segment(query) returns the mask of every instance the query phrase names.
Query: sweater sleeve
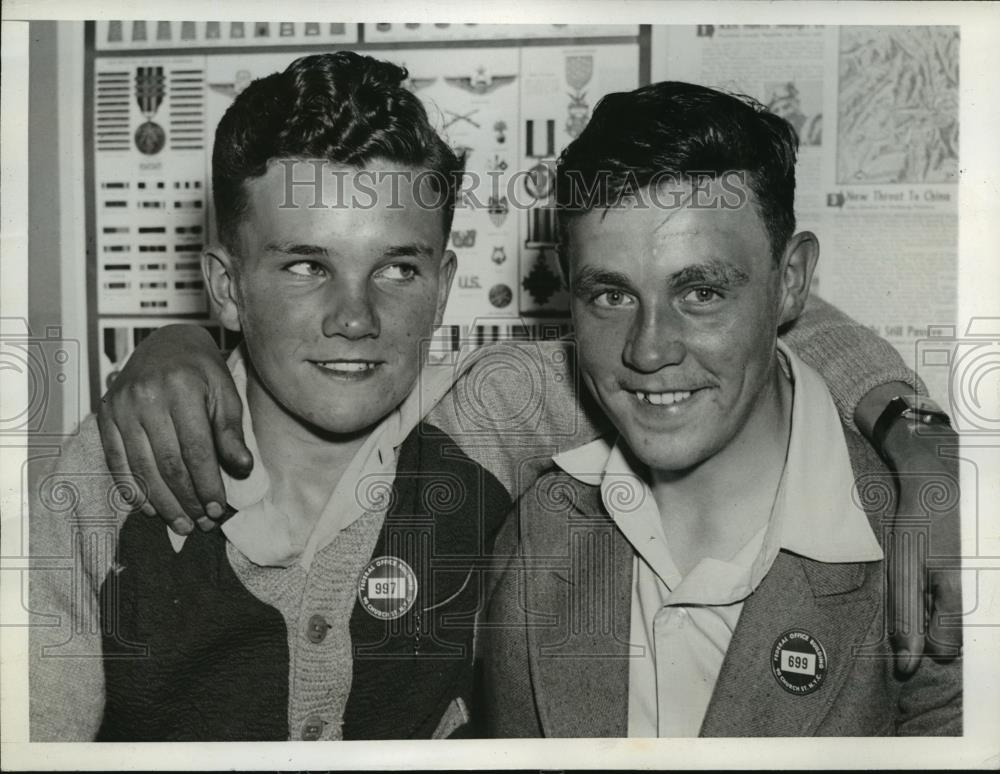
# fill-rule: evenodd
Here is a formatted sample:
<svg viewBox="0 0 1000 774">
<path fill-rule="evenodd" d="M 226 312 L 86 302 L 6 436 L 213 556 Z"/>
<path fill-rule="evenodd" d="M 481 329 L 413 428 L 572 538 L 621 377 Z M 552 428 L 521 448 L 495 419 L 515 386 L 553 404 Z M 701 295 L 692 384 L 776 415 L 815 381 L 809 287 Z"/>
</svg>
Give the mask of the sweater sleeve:
<svg viewBox="0 0 1000 774">
<path fill-rule="evenodd" d="M 450 392 L 430 410 L 428 421 L 448 434 L 468 456 L 490 471 L 516 500 L 550 464 L 553 455 L 595 439 L 603 429 L 602 420 L 592 412 L 574 364 L 575 356 L 572 342 L 547 340 L 530 342 L 502 342 L 483 347 L 465 358 L 456 368 L 458 375 Z"/>
<path fill-rule="evenodd" d="M 105 467 L 96 425 L 92 417 L 82 423 L 80 434 L 65 446 L 58 458 L 40 466 L 30 494 L 29 540 L 32 568 L 29 574 L 29 598 L 32 617 L 29 635 L 29 686 L 30 732 L 32 741 L 93 741 L 102 720 L 105 697 L 99 595 L 103 578 L 114 560 L 117 530 L 116 497 L 119 492 Z"/>
<path fill-rule="evenodd" d="M 812 293 L 802 314 L 782 335 L 782 339 L 807 363 L 822 375 L 831 393 L 844 424 L 855 431 L 854 412 L 859 402 L 868 392 L 880 385 L 892 382 L 902 382 L 915 388 L 918 393 L 926 395 L 926 389 L 917 375 L 905 365 L 898 352 L 892 345 Z"/>
</svg>

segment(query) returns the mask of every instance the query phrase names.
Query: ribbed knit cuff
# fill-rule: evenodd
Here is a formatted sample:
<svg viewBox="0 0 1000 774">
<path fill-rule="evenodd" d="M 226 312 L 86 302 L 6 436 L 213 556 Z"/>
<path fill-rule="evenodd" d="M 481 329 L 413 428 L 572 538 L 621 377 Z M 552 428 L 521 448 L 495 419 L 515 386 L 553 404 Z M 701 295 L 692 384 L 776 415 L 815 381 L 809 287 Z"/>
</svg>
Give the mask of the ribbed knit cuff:
<svg viewBox="0 0 1000 774">
<path fill-rule="evenodd" d="M 801 358 L 820 373 L 826 382 L 844 424 L 852 430 L 859 432 L 854 420 L 854 412 L 861 399 L 875 387 L 892 382 L 906 383 L 919 394 L 927 395 L 926 387 L 916 374 L 904 364 L 897 350 L 887 342 L 822 300 L 817 299 L 807 305 L 807 312 L 782 338 Z"/>
</svg>

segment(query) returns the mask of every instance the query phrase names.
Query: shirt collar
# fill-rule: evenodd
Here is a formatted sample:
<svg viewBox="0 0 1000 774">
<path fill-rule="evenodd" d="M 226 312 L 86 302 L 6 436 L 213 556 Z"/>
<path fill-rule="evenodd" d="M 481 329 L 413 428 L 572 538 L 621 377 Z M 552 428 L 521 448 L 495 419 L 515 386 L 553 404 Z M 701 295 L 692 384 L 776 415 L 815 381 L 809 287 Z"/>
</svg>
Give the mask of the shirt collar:
<svg viewBox="0 0 1000 774">
<path fill-rule="evenodd" d="M 822 377 L 779 341 L 778 348 L 788 367 L 793 389 L 791 431 L 787 456 L 771 517 L 766 527 L 747 544 L 760 546 L 758 551 L 740 551 L 732 561 L 744 564 L 749 572 L 749 588 L 755 588 L 770 567 L 778 551 L 782 549 L 825 563 L 877 561 L 884 557 L 856 492 L 853 472 L 839 416 Z M 568 474 L 588 486 L 602 486 L 602 497 L 612 476 L 617 481 L 632 479 L 636 498 L 639 486 L 644 490 L 640 498 L 652 499 L 648 486 L 634 470 L 614 437 L 598 439 L 552 457 L 555 464 Z M 623 509 L 615 506 L 616 498 L 605 497 L 605 505 L 617 523 L 622 524 Z M 650 518 L 651 509 L 630 507 L 627 512 L 638 517 Z M 650 525 L 646 531 L 655 532 Z"/>
<path fill-rule="evenodd" d="M 883 553 L 869 523 L 867 515 L 861 506 L 842 424 L 830 393 L 822 377 L 779 340 L 778 347 L 789 363 L 794 391 L 791 434 L 785 468 L 777 504 L 784 517 L 781 545 L 784 549 L 821 562 L 861 562 L 882 560 Z M 799 518 L 798 514 L 808 514 L 808 518 Z"/>
<path fill-rule="evenodd" d="M 601 437 L 582 445 L 555 455 L 552 458 L 554 463 L 569 475 L 590 486 L 600 486 L 609 465 L 612 450 L 617 446 L 617 440 L 615 436 Z"/>
<path fill-rule="evenodd" d="M 395 476 L 396 452 L 407 436 L 447 392 L 464 368 L 447 365 L 427 365 L 421 370 L 417 384 L 401 404 L 375 427 L 348 467 L 304 546 L 294 541 L 289 517 L 270 501 L 271 478 L 261 458 L 247 398 L 247 367 L 241 346 L 233 352 L 227 362 L 243 407 L 242 424 L 244 440 L 254 459 L 254 467 L 245 479 L 234 478 L 221 471 L 228 502 L 238 513 L 221 527 L 230 542 L 249 559 L 259 565 L 286 567 L 298 560 L 307 569 L 316 552 L 323 549 L 339 533 L 367 511 L 382 503 L 366 503 L 358 494 L 359 484 L 364 491 L 380 492 L 385 490 L 376 485 L 376 478 L 391 485 Z M 168 530 L 175 551 L 180 551 L 185 539 Z"/>
</svg>

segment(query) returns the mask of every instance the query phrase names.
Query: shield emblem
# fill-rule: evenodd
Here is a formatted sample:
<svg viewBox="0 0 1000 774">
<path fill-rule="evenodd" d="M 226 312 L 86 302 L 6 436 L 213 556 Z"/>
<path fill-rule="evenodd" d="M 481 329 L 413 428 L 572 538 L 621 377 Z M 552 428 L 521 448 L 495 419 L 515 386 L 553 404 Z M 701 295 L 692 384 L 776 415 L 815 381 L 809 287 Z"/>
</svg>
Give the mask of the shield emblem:
<svg viewBox="0 0 1000 774">
<path fill-rule="evenodd" d="M 566 79 L 568 84 L 574 89 L 578 91 L 589 83 L 593 74 L 593 55 L 573 55 L 566 57 L 565 66 Z"/>
<path fill-rule="evenodd" d="M 496 228 L 500 228 L 505 221 L 509 210 L 509 205 L 506 196 L 502 197 L 490 196 L 488 204 L 488 213 L 491 221 Z"/>
</svg>

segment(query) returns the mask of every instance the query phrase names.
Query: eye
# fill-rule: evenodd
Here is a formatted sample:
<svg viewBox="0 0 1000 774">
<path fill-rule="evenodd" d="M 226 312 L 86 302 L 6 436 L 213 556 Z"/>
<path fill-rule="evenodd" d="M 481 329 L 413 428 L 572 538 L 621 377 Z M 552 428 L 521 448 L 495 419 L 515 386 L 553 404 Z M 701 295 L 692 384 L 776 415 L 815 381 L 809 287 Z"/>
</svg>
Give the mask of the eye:
<svg viewBox="0 0 1000 774">
<path fill-rule="evenodd" d="M 715 288 L 704 286 L 700 286 L 691 289 L 684 295 L 684 300 L 696 304 L 705 305 L 723 297 Z"/>
<path fill-rule="evenodd" d="M 404 264 L 392 264 L 384 267 L 377 272 L 377 277 L 394 281 L 406 281 L 414 278 L 418 273 L 416 265 L 402 263 Z"/>
<path fill-rule="evenodd" d="M 630 306 L 634 304 L 634 299 L 628 294 L 620 290 L 609 290 L 600 293 L 593 298 L 593 302 L 595 306 L 606 308 L 615 308 L 619 307 Z"/>
<path fill-rule="evenodd" d="M 286 266 L 285 270 L 298 276 L 307 277 L 313 277 L 325 275 L 325 269 L 319 263 L 312 261 L 299 261 Z"/>
</svg>

